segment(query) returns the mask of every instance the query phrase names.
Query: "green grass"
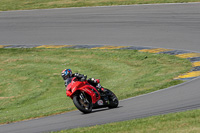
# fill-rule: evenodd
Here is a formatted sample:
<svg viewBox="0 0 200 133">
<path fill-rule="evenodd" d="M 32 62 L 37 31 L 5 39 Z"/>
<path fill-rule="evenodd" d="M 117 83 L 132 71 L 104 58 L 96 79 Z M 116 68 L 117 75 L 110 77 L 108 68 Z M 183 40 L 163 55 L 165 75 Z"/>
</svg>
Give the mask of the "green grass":
<svg viewBox="0 0 200 133">
<path fill-rule="evenodd" d="M 126 5 L 139 4 L 143 4 L 162 3 L 174 3 L 193 2 L 200 2 L 200 0 L 0 0 L 0 11 L 17 10 L 22 10 L 37 9 L 41 9 L 58 8 L 62 8 L 75 7 L 79 7 L 96 6 L 103 6 L 122 5 Z"/>
<path fill-rule="evenodd" d="M 53 132 L 56 133 L 83 133 L 199 133 L 200 131 L 200 110 L 195 110 L 191 111 L 176 113 L 164 115 L 148 117 L 148 118 L 139 119 L 126 121 L 113 123 L 102 125 L 98 125 L 90 127 L 78 128 L 69 130 L 65 130 L 57 132 Z"/>
<path fill-rule="evenodd" d="M 119 99 L 122 99 L 150 92 L 171 86 L 183 82 L 178 80 L 174 80 L 172 79 L 182 73 L 189 71 L 191 68 L 191 64 L 188 60 L 169 55 L 144 53 L 133 50 L 102 50 L 80 49 L 0 49 L 0 118 L 0 123 L 7 123 L 32 118 L 50 115 L 73 110 L 76 109 L 71 99 L 66 97 L 64 83 L 61 77 L 61 71 L 66 68 L 71 68 L 74 72 L 78 72 L 82 74 L 86 74 L 90 77 L 100 78 L 103 86 L 110 89 L 115 92 Z"/>
</svg>

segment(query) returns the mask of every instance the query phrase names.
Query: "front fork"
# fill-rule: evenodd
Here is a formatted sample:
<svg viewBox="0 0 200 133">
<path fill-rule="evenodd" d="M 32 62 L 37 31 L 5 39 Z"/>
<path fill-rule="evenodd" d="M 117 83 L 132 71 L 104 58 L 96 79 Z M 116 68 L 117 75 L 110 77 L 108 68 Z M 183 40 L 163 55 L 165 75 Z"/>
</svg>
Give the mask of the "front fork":
<svg viewBox="0 0 200 133">
<path fill-rule="evenodd" d="M 84 103 L 85 104 L 89 103 L 89 102 L 85 93 L 86 92 L 81 92 L 79 96 L 80 98 Z"/>
</svg>

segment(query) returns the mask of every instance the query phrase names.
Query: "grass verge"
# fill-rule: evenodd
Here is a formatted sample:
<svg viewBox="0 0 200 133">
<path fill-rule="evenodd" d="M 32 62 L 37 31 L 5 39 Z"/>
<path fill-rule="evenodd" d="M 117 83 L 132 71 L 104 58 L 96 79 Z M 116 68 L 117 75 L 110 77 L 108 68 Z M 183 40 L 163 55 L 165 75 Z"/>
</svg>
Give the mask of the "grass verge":
<svg viewBox="0 0 200 133">
<path fill-rule="evenodd" d="M 194 110 L 190 111 L 182 112 L 170 114 L 157 116 L 154 116 L 146 118 L 133 120 L 126 121 L 113 123 L 102 125 L 98 125 L 90 127 L 78 128 L 69 130 L 65 130 L 57 132 L 53 132 L 56 133 L 80 133 L 78 132 L 85 133 L 105 133 L 103 132 L 110 133 L 176 133 L 180 132 L 181 133 L 198 133 L 200 130 L 200 125 L 199 127 L 200 119 L 200 110 Z"/>
<path fill-rule="evenodd" d="M 119 99 L 122 99 L 150 92 L 171 86 L 183 82 L 178 80 L 173 80 L 173 77 L 175 77 L 182 73 L 189 71 L 191 68 L 191 64 L 188 60 L 169 55 L 159 54 L 142 53 L 134 50 L 102 50 L 80 49 L 33 49 L 0 49 L 0 106 L 0 123 L 7 123 L 32 118 L 45 116 L 68 111 L 76 109 L 71 99 L 66 97 L 64 84 L 61 75 L 61 71 L 66 68 L 71 68 L 75 72 L 86 74 L 90 77 L 101 78 L 101 84 L 115 92 Z"/>
<path fill-rule="evenodd" d="M 174 3 L 193 2 L 200 2 L 200 0 L 1 0 L 0 3 L 0 11 L 17 10 L 23 10 L 38 9 L 42 9 L 57 8 L 61 8 L 76 7 L 80 7 L 97 6 L 106 6 L 121 5 L 125 5 L 140 4 L 144 4 L 163 3 Z"/>
</svg>

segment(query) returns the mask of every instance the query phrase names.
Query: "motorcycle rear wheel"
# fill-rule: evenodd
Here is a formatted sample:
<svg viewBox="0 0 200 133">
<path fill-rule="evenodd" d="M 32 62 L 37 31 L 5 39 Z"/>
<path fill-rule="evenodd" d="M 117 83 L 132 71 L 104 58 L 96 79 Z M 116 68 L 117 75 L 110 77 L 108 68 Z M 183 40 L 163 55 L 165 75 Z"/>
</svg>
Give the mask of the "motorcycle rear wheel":
<svg viewBox="0 0 200 133">
<path fill-rule="evenodd" d="M 110 108 L 117 108 L 119 103 L 117 96 L 111 91 L 111 90 L 107 89 L 106 90 L 109 100 L 110 104 L 107 106 Z"/>
<path fill-rule="evenodd" d="M 82 92 L 79 93 L 78 92 L 75 96 L 74 94 L 73 101 L 74 105 L 78 108 L 77 109 L 84 113 L 88 113 L 92 112 L 92 102 L 90 96 Z"/>
</svg>

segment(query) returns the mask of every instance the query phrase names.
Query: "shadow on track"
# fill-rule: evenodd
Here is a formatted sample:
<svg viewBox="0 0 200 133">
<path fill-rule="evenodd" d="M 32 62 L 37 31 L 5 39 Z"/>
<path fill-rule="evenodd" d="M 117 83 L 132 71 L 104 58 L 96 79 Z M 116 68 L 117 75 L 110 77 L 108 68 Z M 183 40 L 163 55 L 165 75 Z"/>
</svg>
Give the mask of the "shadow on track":
<svg viewBox="0 0 200 133">
<path fill-rule="evenodd" d="M 89 114 L 101 112 L 110 110 L 117 109 L 122 107 L 124 106 L 119 106 L 116 108 L 110 108 L 106 107 L 97 109 L 94 109 L 91 113 L 87 113 Z M 85 115 L 83 112 L 82 115 Z"/>
</svg>

